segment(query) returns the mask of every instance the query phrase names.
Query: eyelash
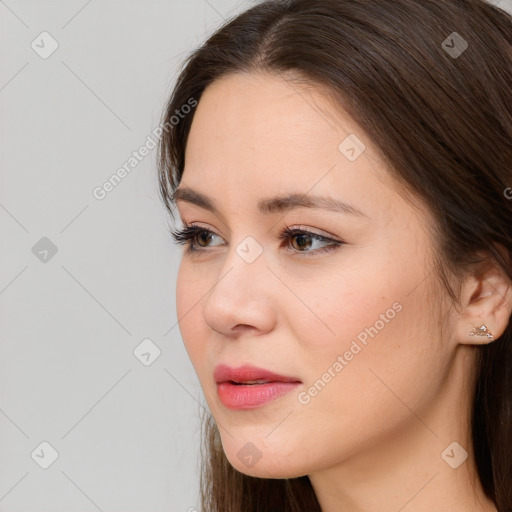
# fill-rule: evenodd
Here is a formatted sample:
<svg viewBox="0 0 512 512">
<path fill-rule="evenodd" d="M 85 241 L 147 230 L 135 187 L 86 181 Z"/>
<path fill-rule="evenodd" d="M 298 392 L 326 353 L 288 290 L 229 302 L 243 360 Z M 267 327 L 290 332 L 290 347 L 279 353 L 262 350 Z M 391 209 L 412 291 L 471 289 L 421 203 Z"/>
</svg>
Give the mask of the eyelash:
<svg viewBox="0 0 512 512">
<path fill-rule="evenodd" d="M 193 242 L 198 235 L 204 233 L 211 235 L 220 236 L 212 231 L 197 225 L 185 225 L 183 229 L 171 230 L 170 233 L 175 243 L 182 245 L 187 246 L 187 252 L 202 252 L 208 250 L 208 248 L 197 248 Z M 294 236 L 305 235 L 322 242 L 330 242 L 330 245 L 313 251 L 299 251 L 292 248 L 290 252 L 301 254 L 311 254 L 315 255 L 321 253 L 332 251 L 345 243 L 334 239 L 317 234 L 305 229 L 294 229 L 287 227 L 279 234 L 279 239 L 284 240 L 288 239 Z M 309 257 L 307 256 L 299 256 L 302 257 Z"/>
</svg>

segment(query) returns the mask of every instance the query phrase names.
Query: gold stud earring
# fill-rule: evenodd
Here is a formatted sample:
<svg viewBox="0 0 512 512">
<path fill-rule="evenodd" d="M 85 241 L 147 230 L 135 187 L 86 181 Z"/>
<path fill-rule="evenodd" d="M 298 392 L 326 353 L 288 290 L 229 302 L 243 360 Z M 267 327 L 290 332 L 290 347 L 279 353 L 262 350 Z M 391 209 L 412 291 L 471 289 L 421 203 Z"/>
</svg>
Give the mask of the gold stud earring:
<svg viewBox="0 0 512 512">
<path fill-rule="evenodd" d="M 490 332 L 485 324 L 483 324 L 479 327 L 474 327 L 472 331 L 468 334 L 471 336 L 477 335 L 478 336 L 487 336 L 490 342 L 494 339 L 494 335 Z"/>
</svg>

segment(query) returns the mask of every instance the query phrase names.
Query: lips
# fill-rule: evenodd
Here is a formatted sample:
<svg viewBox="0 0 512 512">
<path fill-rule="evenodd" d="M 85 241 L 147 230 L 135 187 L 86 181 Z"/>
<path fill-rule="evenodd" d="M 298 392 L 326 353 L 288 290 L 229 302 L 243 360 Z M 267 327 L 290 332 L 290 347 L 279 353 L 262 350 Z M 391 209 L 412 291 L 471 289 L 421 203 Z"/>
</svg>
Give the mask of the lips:
<svg viewBox="0 0 512 512">
<path fill-rule="evenodd" d="M 244 385 L 252 385 L 277 382 L 292 383 L 292 382 L 299 383 L 302 381 L 294 377 L 285 376 L 263 369 L 249 365 L 246 365 L 234 368 L 226 365 L 219 365 L 215 367 L 214 374 L 214 378 L 217 384 L 224 382 L 230 382 L 234 384 Z"/>
<path fill-rule="evenodd" d="M 235 368 L 224 365 L 218 365 L 214 371 L 214 377 L 217 384 L 217 391 L 219 399 L 225 407 L 235 410 L 252 409 L 264 406 L 268 403 L 285 396 L 303 383 L 295 377 L 283 376 L 267 370 L 248 365 Z"/>
</svg>

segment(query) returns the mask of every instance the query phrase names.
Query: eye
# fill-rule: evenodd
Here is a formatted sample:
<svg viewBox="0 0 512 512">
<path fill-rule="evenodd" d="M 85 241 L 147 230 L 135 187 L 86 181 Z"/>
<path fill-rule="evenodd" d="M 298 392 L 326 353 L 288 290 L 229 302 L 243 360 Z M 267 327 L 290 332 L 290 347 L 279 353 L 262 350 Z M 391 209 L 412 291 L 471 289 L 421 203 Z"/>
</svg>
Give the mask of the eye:
<svg viewBox="0 0 512 512">
<path fill-rule="evenodd" d="M 305 229 L 291 228 L 287 227 L 279 234 L 278 238 L 284 240 L 296 240 L 296 243 L 287 243 L 287 249 L 294 254 L 298 253 L 317 254 L 321 252 L 333 250 L 346 242 L 333 239 Z M 214 237 L 221 237 L 210 230 L 200 226 L 191 224 L 193 225 L 186 225 L 182 230 L 171 230 L 171 235 L 175 243 L 187 246 L 187 252 L 203 252 L 209 249 L 208 242 Z M 318 242 L 329 244 L 314 250 L 308 250 Z"/>
<path fill-rule="evenodd" d="M 171 235 L 175 243 L 188 246 L 190 250 L 194 251 L 197 250 L 203 250 L 201 249 L 197 249 L 195 241 L 201 236 L 201 240 L 206 242 L 212 238 L 212 237 L 217 235 L 210 230 L 196 225 L 185 225 L 184 229 L 178 230 L 171 230 Z M 198 243 L 199 247 L 207 247 L 207 245 L 202 245 L 202 241 L 199 245 Z"/>
<path fill-rule="evenodd" d="M 300 229 L 296 228 L 295 229 L 287 227 L 283 231 L 279 236 L 280 239 L 287 240 L 296 240 L 296 244 L 289 244 L 292 248 L 289 252 L 319 254 L 317 253 L 333 250 L 344 243 L 344 242 L 333 239 L 308 230 L 304 228 Z M 329 244 L 313 251 L 308 249 L 315 245 L 315 242 L 326 243 Z"/>
</svg>

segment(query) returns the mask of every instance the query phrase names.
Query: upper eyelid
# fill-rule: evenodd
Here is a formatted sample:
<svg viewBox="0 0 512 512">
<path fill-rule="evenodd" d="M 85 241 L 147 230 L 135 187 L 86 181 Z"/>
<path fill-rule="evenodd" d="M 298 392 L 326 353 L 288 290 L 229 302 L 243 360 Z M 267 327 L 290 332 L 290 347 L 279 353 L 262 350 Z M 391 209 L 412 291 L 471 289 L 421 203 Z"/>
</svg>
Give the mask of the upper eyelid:
<svg viewBox="0 0 512 512">
<path fill-rule="evenodd" d="M 308 227 L 301 227 L 305 224 L 300 224 L 290 227 L 287 225 L 279 230 L 278 233 L 282 232 L 284 229 L 305 230 L 315 235 L 321 236 L 332 239 L 336 241 L 342 241 L 341 237 L 327 231 L 321 230 L 326 234 L 319 233 L 315 233 Z M 181 213 L 178 208 L 179 219 L 183 225 L 183 227 L 188 226 L 196 226 L 206 230 L 211 231 L 219 236 L 222 236 L 208 227 L 203 227 L 194 223 L 198 221 L 192 221 L 188 223 L 184 220 Z M 279 228 L 272 228 L 268 231 L 272 231 Z M 232 231 L 227 227 L 226 225 L 227 231 Z M 225 225 L 223 221 L 220 222 Z"/>
<path fill-rule="evenodd" d="M 325 234 L 319 233 L 313 231 L 308 227 L 304 227 L 302 224 L 297 226 L 286 226 L 280 230 L 278 236 L 281 236 L 282 233 L 286 231 L 299 232 L 304 232 L 312 236 L 316 236 L 325 240 L 336 242 L 343 242 L 337 236 L 329 234 L 330 233 Z M 223 239 L 223 236 L 219 234 L 211 229 L 194 223 L 188 224 L 184 223 L 184 227 L 188 226 L 188 227 L 193 229 L 197 228 L 197 230 L 202 231 L 207 231 Z"/>
<path fill-rule="evenodd" d="M 340 237 L 334 234 L 324 231 L 325 234 L 312 232 L 311 228 L 307 227 L 303 228 L 304 224 L 300 224 L 299 227 L 291 227 L 288 229 L 299 230 L 303 230 L 308 232 L 308 233 L 335 241 L 343 241 Z M 183 220 L 178 206 L 177 208 L 180 220 L 184 226 L 189 226 L 193 227 L 196 226 L 200 228 L 211 232 L 222 238 L 222 236 L 210 228 L 197 225 L 193 220 L 191 223 L 187 223 Z M 285 227 L 280 229 L 279 233 L 288 228 L 288 224 Z M 227 227 L 226 225 L 227 231 L 232 231 Z M 270 228 L 272 229 L 268 231 L 274 231 L 274 228 Z M 219 221 L 224 225 L 225 225 L 223 221 Z"/>
</svg>

